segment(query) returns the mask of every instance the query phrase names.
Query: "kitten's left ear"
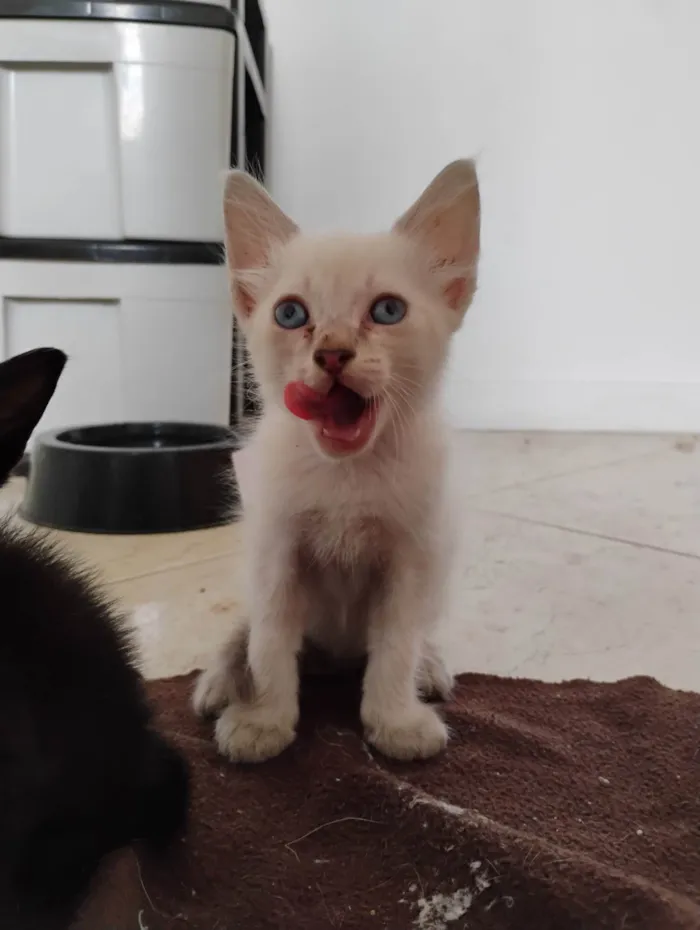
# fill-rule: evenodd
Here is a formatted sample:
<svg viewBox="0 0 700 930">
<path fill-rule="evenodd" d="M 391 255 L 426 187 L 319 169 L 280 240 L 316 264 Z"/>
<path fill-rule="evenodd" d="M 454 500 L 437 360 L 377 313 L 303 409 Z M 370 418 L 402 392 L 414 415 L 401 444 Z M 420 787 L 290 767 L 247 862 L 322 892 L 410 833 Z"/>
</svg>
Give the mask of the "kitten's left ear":
<svg viewBox="0 0 700 930">
<path fill-rule="evenodd" d="M 419 198 L 395 224 L 394 230 L 417 240 L 430 251 L 432 269 L 440 276 L 444 298 L 449 307 L 458 313 L 458 323 L 471 301 L 476 289 L 480 236 L 480 202 L 478 182 L 474 162 L 470 160 L 459 160 L 450 164 L 440 172 Z"/>
<path fill-rule="evenodd" d="M 293 222 L 273 201 L 262 186 L 251 175 L 239 170 L 234 170 L 228 175 L 224 196 L 224 211 L 226 248 L 235 312 L 244 321 L 250 316 L 256 304 L 256 288 L 260 275 L 268 265 L 275 246 L 284 243 L 299 232 L 298 228 Z"/>
</svg>

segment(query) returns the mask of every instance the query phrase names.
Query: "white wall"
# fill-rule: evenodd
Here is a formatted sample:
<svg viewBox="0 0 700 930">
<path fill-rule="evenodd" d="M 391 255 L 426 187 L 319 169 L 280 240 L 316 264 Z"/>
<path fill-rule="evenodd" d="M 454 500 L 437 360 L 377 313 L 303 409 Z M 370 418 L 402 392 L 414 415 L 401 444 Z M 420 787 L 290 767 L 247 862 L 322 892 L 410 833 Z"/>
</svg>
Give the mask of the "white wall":
<svg viewBox="0 0 700 930">
<path fill-rule="evenodd" d="M 700 2 L 694 0 L 273 0 L 266 0 L 273 54 L 273 100 L 270 186 L 284 208 L 309 230 L 343 227 L 367 231 L 387 226 L 444 163 L 460 155 L 477 154 L 482 184 L 484 230 L 480 293 L 457 340 L 445 390 L 449 410 L 457 425 L 497 428 L 700 430 L 700 172 Z"/>
</svg>

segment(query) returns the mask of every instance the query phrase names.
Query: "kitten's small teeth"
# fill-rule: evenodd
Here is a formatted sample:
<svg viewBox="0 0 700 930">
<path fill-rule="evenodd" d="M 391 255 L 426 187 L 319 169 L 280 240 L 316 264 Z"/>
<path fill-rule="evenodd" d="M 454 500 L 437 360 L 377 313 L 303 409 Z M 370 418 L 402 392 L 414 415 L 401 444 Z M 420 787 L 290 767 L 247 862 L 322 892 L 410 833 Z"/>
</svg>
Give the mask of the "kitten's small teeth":
<svg viewBox="0 0 700 930">
<path fill-rule="evenodd" d="M 359 438 L 362 430 L 361 424 L 355 427 L 352 433 L 348 433 L 342 438 L 350 442 L 354 441 Z M 323 427 L 321 431 L 324 437 L 333 439 L 338 438 L 336 432 L 325 427 Z"/>
</svg>

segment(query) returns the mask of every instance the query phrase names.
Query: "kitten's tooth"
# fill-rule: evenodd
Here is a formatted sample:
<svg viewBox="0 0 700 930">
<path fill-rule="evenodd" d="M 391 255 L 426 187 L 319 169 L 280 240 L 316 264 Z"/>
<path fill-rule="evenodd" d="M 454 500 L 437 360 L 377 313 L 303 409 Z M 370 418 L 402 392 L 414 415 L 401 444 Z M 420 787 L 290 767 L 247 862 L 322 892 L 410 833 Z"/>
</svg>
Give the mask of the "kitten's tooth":
<svg viewBox="0 0 700 930">
<path fill-rule="evenodd" d="M 349 427 L 339 429 L 335 427 L 326 428 L 322 426 L 321 435 L 332 440 L 337 440 L 339 439 L 348 442 L 352 442 L 360 437 L 362 430 L 362 425 L 358 424 L 350 433 Z"/>
</svg>

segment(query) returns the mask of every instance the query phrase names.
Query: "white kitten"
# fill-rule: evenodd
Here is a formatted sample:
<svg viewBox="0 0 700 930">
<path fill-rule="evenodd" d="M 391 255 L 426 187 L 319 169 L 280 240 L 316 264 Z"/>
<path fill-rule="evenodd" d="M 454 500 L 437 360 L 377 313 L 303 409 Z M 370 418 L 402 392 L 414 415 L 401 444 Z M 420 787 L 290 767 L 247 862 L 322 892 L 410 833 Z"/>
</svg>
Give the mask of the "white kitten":
<svg viewBox="0 0 700 930">
<path fill-rule="evenodd" d="M 245 502 L 247 617 L 212 667 L 199 678 L 194 703 L 199 713 L 220 712 L 215 734 L 221 752 L 234 760 L 253 762 L 275 756 L 293 741 L 298 718 L 298 655 L 305 637 L 340 659 L 368 655 L 361 711 L 367 739 L 385 755 L 400 759 L 429 757 L 445 747 L 448 732 L 438 713 L 419 698 L 422 691 L 448 695 L 452 681 L 430 640 L 442 606 L 450 545 L 445 494 L 445 446 L 437 393 L 450 337 L 459 326 L 475 290 L 479 240 L 479 193 L 473 162 L 459 160 L 444 169 L 389 233 L 375 236 L 306 238 L 251 177 L 236 171 L 229 176 L 225 198 L 226 239 L 235 310 L 246 335 L 265 410 L 247 452 L 256 472 Z M 284 408 L 284 389 L 296 381 L 338 400 L 334 411 L 305 422 Z"/>
</svg>

